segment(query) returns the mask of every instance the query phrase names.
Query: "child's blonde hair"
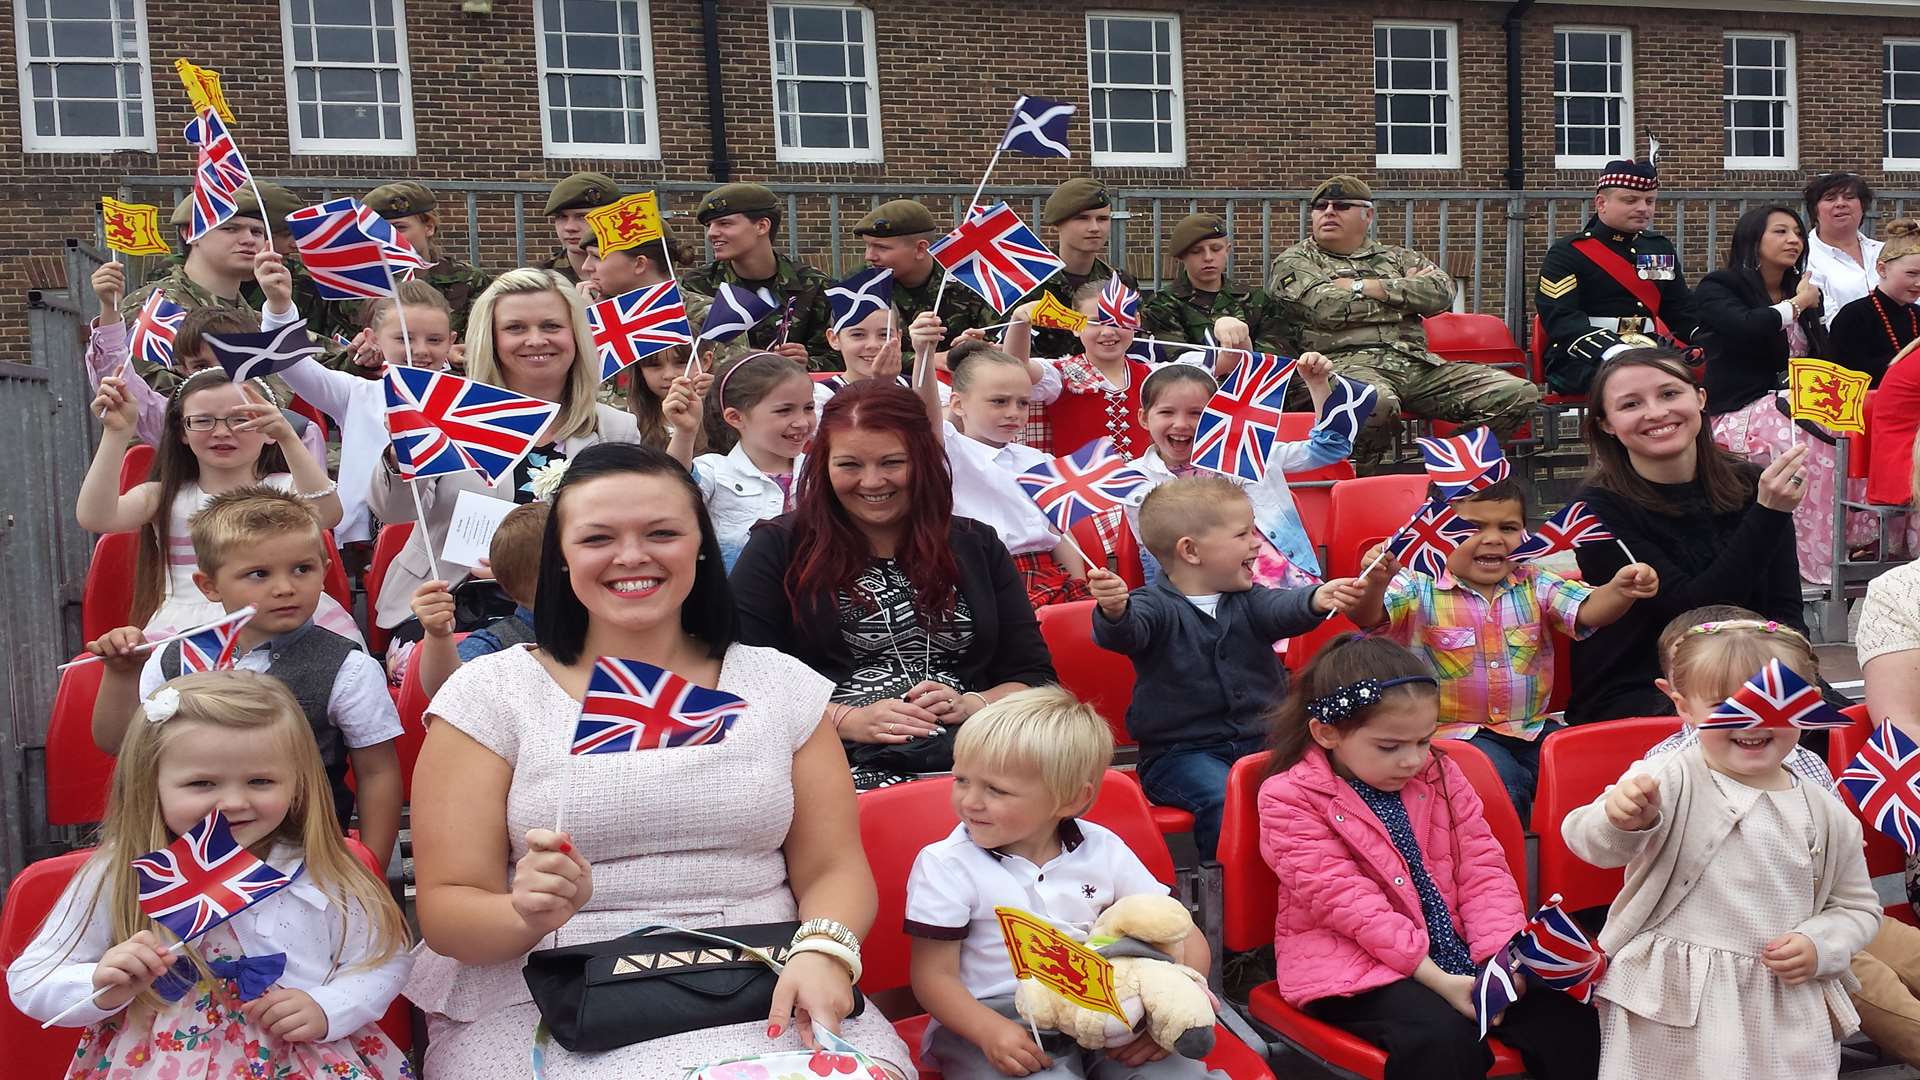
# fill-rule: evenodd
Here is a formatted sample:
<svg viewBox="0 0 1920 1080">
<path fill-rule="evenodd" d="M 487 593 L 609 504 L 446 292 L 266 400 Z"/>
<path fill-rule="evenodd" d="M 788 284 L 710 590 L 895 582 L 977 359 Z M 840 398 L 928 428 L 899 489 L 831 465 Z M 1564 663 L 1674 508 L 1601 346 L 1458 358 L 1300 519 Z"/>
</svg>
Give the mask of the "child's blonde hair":
<svg viewBox="0 0 1920 1080">
<path fill-rule="evenodd" d="M 321 524 L 310 504 L 296 495 L 263 484 L 251 484 L 217 495 L 189 519 L 189 529 L 198 570 L 212 578 L 234 552 L 254 546 L 265 539 L 293 533 L 304 533 L 312 536 L 316 554 L 325 559 Z"/>
<path fill-rule="evenodd" d="M 1812 684 L 1818 677 L 1818 659 L 1808 639 L 1799 631 L 1787 625 L 1754 617 L 1703 622 L 1689 627 L 1673 645 L 1668 678 L 1676 692 L 1695 700 L 1718 701 L 1733 693 L 1774 658 Z"/>
<path fill-rule="evenodd" d="M 1242 487 L 1224 476 L 1197 475 L 1172 479 L 1153 489 L 1143 501 L 1138 514 L 1141 538 L 1155 558 L 1164 563 L 1171 561 L 1178 541 L 1183 537 L 1195 536 L 1222 524 L 1224 508 L 1235 501 L 1248 502 L 1248 497 Z"/>
<path fill-rule="evenodd" d="M 1027 365 L 991 342 L 969 339 L 956 344 L 947 355 L 947 365 L 951 374 L 951 383 L 954 393 L 965 393 L 984 369 L 991 365 L 1013 366 L 1025 373 Z"/>
<path fill-rule="evenodd" d="M 952 750 L 955 762 L 969 761 L 990 771 L 1010 767 L 1037 769 L 1048 792 L 1062 805 L 1078 798 L 1089 783 L 1095 794 L 1114 753 L 1114 740 L 1108 725 L 1092 708 L 1058 686 L 1045 686 L 1013 693 L 979 710 L 961 726 Z"/>
<path fill-rule="evenodd" d="M 1675 648 L 1691 628 L 1705 623 L 1749 619 L 1758 621 L 1762 618 L 1759 614 L 1738 605 L 1712 604 L 1690 609 L 1671 619 L 1663 629 L 1657 641 L 1657 647 L 1662 675 L 1671 681 L 1673 675 L 1672 661 Z"/>
<path fill-rule="evenodd" d="M 427 282 L 419 280 L 408 280 L 397 283 L 395 294 L 378 298 L 368 307 L 364 324 L 370 329 L 378 331 L 386 319 L 400 306 L 429 308 L 451 317 L 451 307 L 444 295 L 436 288 Z"/>
</svg>

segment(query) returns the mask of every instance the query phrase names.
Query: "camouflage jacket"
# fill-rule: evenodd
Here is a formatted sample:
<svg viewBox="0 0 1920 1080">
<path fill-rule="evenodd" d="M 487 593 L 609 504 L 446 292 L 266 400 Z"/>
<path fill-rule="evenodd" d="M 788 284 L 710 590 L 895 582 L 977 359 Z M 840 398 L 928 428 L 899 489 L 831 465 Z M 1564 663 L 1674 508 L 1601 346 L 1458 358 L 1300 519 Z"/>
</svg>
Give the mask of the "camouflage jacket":
<svg viewBox="0 0 1920 1080">
<path fill-rule="evenodd" d="M 1302 351 L 1319 351 L 1337 360 L 1344 354 L 1396 352 L 1414 361 L 1437 365 L 1445 362 L 1428 350 L 1421 317 L 1450 309 L 1455 289 L 1453 279 L 1424 256 L 1412 250 L 1371 240 L 1349 256 L 1327 252 L 1309 237 L 1292 246 L 1275 258 L 1267 292 L 1293 343 Z M 1381 279 L 1385 284 L 1386 300 L 1375 300 L 1351 289 L 1352 280 Z M 1406 277 L 1411 270 L 1424 267 L 1433 271 L 1420 277 Z"/>
<path fill-rule="evenodd" d="M 537 268 L 555 270 L 570 281 L 578 284 L 580 278 L 564 248 L 559 248 L 547 261 L 537 264 Z"/>
<path fill-rule="evenodd" d="M 940 314 L 946 330 L 939 349 L 949 349 L 963 331 L 972 328 L 986 327 L 1003 320 L 993 316 L 992 310 L 980 296 L 971 289 L 956 281 L 948 284 L 944 296 L 940 297 Z M 946 276 L 944 269 L 935 262 L 927 279 L 918 287 L 909 287 L 895 280 L 893 290 L 893 305 L 897 313 L 902 334 L 920 313 L 933 309 L 935 299 Z M 911 369 L 911 356 L 906 358 L 906 368 Z"/>
<path fill-rule="evenodd" d="M 755 349 L 747 340 L 745 335 L 739 335 L 727 341 L 706 344 L 699 347 L 703 363 L 711 369 L 716 369 L 727 362 L 750 353 Z M 679 284 L 680 292 L 688 314 L 691 336 L 697 341 L 712 303 L 712 296 L 690 286 L 683 279 Z"/>
<path fill-rule="evenodd" d="M 1223 280 L 1220 292 L 1212 294 L 1198 292 L 1181 269 L 1170 288 L 1155 293 L 1143 301 L 1141 307 L 1142 332 L 1153 337 L 1196 344 L 1211 344 L 1216 342 L 1211 335 L 1215 321 L 1222 317 L 1234 317 L 1246 323 L 1255 347 L 1263 351 L 1284 352 L 1285 346 L 1277 331 L 1281 329 L 1281 321 L 1271 315 L 1271 302 L 1263 290 L 1243 288 L 1230 280 Z"/>
<path fill-rule="evenodd" d="M 1115 269 L 1103 260 L 1096 259 L 1090 272 L 1083 277 L 1069 274 L 1063 270 L 1052 275 L 1034 290 L 1023 296 L 1015 306 L 1039 300 L 1042 295 L 1051 294 L 1067 307 L 1074 308 L 1073 293 L 1085 284 L 1103 282 L 1115 275 Z M 1049 358 L 1070 356 L 1083 351 L 1078 335 L 1070 331 L 1049 329 L 1035 329 L 1030 355 Z M 1131 288 L 1138 288 L 1137 279 L 1122 270 L 1118 275 Z"/>
<path fill-rule="evenodd" d="M 492 283 L 493 275 L 461 260 L 446 257 L 414 277 L 432 286 L 444 296 L 449 305 L 451 331 L 456 341 L 463 341 L 472 307 L 480 294 Z M 368 301 L 355 301 L 338 305 L 346 310 L 348 327 L 339 331 L 350 338 L 366 325 Z"/>
<path fill-rule="evenodd" d="M 832 281 L 821 271 L 808 265 L 796 263 L 776 251 L 776 267 L 772 278 L 751 281 L 740 278 L 728 262 L 716 261 L 702 268 L 686 271 L 679 279 L 684 289 L 689 288 L 711 298 L 723 283 L 757 291 L 764 289 L 774 294 L 781 306 L 792 300 L 794 316 L 786 340 L 804 344 L 809 355 L 808 369 L 819 371 L 842 369 L 844 365 L 836 351 L 827 344 L 826 333 L 832 322 L 831 307 L 826 291 Z M 779 309 L 742 335 L 755 349 L 766 349 L 779 337 L 783 313 Z"/>
<path fill-rule="evenodd" d="M 166 272 L 123 297 L 118 308 L 122 321 L 131 322 L 152 293 L 160 291 L 172 302 L 190 310 L 203 307 L 229 308 L 258 314 L 258 308 L 246 299 L 244 290 L 239 298 L 231 300 L 217 296 L 188 277 L 183 260 L 169 264 Z M 158 393 L 169 396 L 181 380 L 175 369 L 165 368 L 134 356 L 131 367 Z"/>
</svg>

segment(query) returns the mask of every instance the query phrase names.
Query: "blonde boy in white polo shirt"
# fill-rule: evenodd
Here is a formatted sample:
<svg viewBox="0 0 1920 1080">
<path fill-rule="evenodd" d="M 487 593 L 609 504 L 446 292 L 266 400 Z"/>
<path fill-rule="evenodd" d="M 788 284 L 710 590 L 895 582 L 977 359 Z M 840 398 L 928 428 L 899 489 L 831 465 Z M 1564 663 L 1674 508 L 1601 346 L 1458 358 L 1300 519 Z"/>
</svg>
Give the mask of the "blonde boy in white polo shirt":
<svg viewBox="0 0 1920 1080">
<path fill-rule="evenodd" d="M 1038 915 L 1083 941 L 1099 913 L 1122 896 L 1167 891 L 1114 832 L 1075 817 L 1090 807 L 1113 752 L 1112 735 L 1098 714 L 1061 689 L 1047 686 L 1010 695 L 971 716 L 955 738 L 952 805 L 961 822 L 950 836 L 921 850 L 908 883 L 905 927 L 912 939 L 912 988 L 932 1017 L 924 1051 L 949 1080 L 996 1080 L 1001 1076 L 1093 1077 L 1099 1080 L 1167 1080 L 1213 1076 L 1197 1061 L 1168 1055 L 1144 1035 L 1126 1046 L 1102 1052 L 1084 1051 L 1065 1037 L 1048 1034 L 1045 1047 L 1037 1045 L 1011 1005 L 1016 983 L 993 908 L 1008 905 Z M 1180 961 L 1203 972 L 1209 967 L 1208 948 L 1197 931 L 1178 949 Z"/>
</svg>

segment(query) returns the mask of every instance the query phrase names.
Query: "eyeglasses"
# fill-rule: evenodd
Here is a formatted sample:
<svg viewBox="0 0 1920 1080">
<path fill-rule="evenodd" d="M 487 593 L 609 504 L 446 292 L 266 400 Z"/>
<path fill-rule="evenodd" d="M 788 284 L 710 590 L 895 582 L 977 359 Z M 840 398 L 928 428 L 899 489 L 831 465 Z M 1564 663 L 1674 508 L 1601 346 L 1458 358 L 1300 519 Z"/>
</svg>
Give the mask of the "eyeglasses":
<svg viewBox="0 0 1920 1080">
<path fill-rule="evenodd" d="M 1319 200 L 1311 203 L 1311 209 L 1316 212 L 1323 211 L 1330 208 L 1338 212 L 1344 213 L 1356 208 L 1371 208 L 1373 204 L 1367 201 L 1345 201 Z"/>
<path fill-rule="evenodd" d="M 207 415 L 191 415 L 183 418 L 183 424 L 186 430 L 196 432 L 208 432 L 222 426 L 230 433 L 239 433 L 243 426 L 254 418 L 246 416 L 219 417 Z"/>
</svg>

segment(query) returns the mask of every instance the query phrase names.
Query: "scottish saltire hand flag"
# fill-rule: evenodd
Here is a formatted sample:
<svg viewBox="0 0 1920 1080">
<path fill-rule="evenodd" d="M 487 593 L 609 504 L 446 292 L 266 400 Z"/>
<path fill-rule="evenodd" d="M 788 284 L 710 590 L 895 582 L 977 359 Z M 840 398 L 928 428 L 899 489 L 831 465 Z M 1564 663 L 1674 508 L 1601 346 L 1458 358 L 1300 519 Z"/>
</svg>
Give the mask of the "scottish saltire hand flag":
<svg viewBox="0 0 1920 1080">
<path fill-rule="evenodd" d="M 1405 568 L 1438 579 L 1446 570 L 1446 560 L 1459 545 L 1477 531 L 1477 526 L 1457 516 L 1444 501 L 1425 504 L 1388 544 L 1388 548 Z"/>
<path fill-rule="evenodd" d="M 697 685 L 670 671 L 640 661 L 604 656 L 597 658 L 569 749 L 572 755 L 614 753 L 704 745 L 721 742 L 748 704 L 736 695 Z"/>
<path fill-rule="evenodd" d="M 743 333 L 775 311 L 776 306 L 752 290 L 730 283 L 722 283 L 717 290 L 705 319 L 699 340 L 715 342 L 727 341 Z"/>
<path fill-rule="evenodd" d="M 1139 315 L 1140 297 L 1138 292 L 1126 285 L 1119 274 L 1115 273 L 1109 277 L 1098 299 L 1094 321 L 1101 325 L 1109 325 L 1125 329 L 1139 329 L 1141 324 Z"/>
<path fill-rule="evenodd" d="M 230 669 L 234 666 L 239 635 L 255 613 L 255 607 L 247 606 L 180 637 L 180 674 Z"/>
<path fill-rule="evenodd" d="M 1341 434 L 1350 444 L 1356 439 L 1378 403 L 1378 389 L 1371 384 L 1336 374 L 1332 378 L 1328 397 L 1322 406 L 1315 426 Z"/>
<path fill-rule="evenodd" d="M 274 331 L 254 333 L 205 334 L 204 340 L 218 362 L 235 382 L 264 377 L 286 369 L 309 357 L 318 358 L 323 347 L 311 338 L 304 320 L 298 320 Z"/>
<path fill-rule="evenodd" d="M 1853 797 L 1862 818 L 1902 845 L 1909 853 L 1920 853 L 1920 777 L 1920 745 L 1889 721 L 1881 722 L 1846 769 L 1837 777 L 1838 785 Z"/>
<path fill-rule="evenodd" d="M 1555 893 L 1528 921 L 1515 939 L 1512 947 L 1520 965 L 1535 980 L 1546 986 L 1563 991 L 1583 1003 L 1590 1002 L 1596 985 L 1608 968 L 1608 957 L 1561 908 L 1561 896 Z"/>
<path fill-rule="evenodd" d="M 1014 479 L 1058 531 L 1065 533 L 1080 519 L 1121 507 L 1150 487 L 1151 481 L 1116 452 L 1110 439 L 1096 439 L 1070 454 L 1030 467 Z"/>
<path fill-rule="evenodd" d="M 1418 439 L 1430 480 L 1437 486 L 1441 498 L 1450 500 L 1469 492 L 1482 490 L 1508 478 L 1510 467 L 1491 431 L 1485 428 L 1478 428 L 1461 435 Z"/>
<path fill-rule="evenodd" d="M 174 343 L 177 331 L 188 310 L 168 300 L 162 291 L 156 289 L 143 304 L 132 323 L 128 344 L 130 356 L 169 368 L 173 366 Z"/>
<path fill-rule="evenodd" d="M 1851 720 L 1824 700 L 1818 688 L 1811 685 L 1775 657 L 1730 696 L 1714 708 L 1707 719 L 1697 725 L 1701 729 L 1800 728 L 1842 728 L 1850 725 Z"/>
<path fill-rule="evenodd" d="M 1592 513 L 1585 502 L 1576 500 L 1564 507 L 1510 553 L 1509 558 L 1517 562 L 1532 561 L 1574 549 L 1586 543 L 1612 541 L 1616 538 L 1600 519 Z"/>
<path fill-rule="evenodd" d="M 389 224 L 354 198 L 348 197 L 300 208 L 285 218 L 303 261 L 321 297 L 330 300 L 376 299 L 392 294 L 394 284 L 427 264 Z"/>
<path fill-rule="evenodd" d="M 213 110 L 202 112 L 183 129 L 183 137 L 198 150 L 193 176 L 192 215 L 187 237 L 191 243 L 233 217 L 237 210 L 236 194 L 252 182 L 252 176 L 223 121 Z"/>
<path fill-rule="evenodd" d="M 1195 428 L 1190 461 L 1197 467 L 1257 482 L 1265 476 L 1273 446 L 1277 439 L 1285 395 L 1297 361 L 1268 353 L 1246 353 L 1209 401 Z"/>
<path fill-rule="evenodd" d="M 930 248 L 930 253 L 953 278 L 982 296 L 1001 315 L 1005 315 L 1023 296 L 1065 266 L 1002 201 L 982 213 L 976 213 Z"/>
<path fill-rule="evenodd" d="M 1031 156 L 1069 158 L 1068 125 L 1077 108 L 1072 104 L 1052 99 L 1022 95 L 1017 102 L 999 148 Z"/>
<path fill-rule="evenodd" d="M 1480 1039 L 1486 1039 L 1493 1020 L 1519 999 L 1520 995 L 1512 974 L 1513 952 L 1512 947 L 1504 947 L 1494 954 L 1475 976 L 1472 996 Z"/>
<path fill-rule="evenodd" d="M 891 306 L 893 290 L 892 271 L 882 268 L 871 268 L 856 273 L 828 288 L 827 293 L 832 308 L 833 328 L 836 333 L 843 332 L 850 326 L 856 325 L 875 312 L 885 311 Z"/>
<path fill-rule="evenodd" d="M 388 426 L 400 477 L 408 480 L 469 470 L 481 472 L 495 483 L 529 452 L 560 406 L 448 373 L 389 364 L 384 374 Z"/>
<path fill-rule="evenodd" d="M 656 283 L 589 305 L 587 313 L 599 361 L 602 383 L 643 358 L 668 348 L 691 341 L 691 327 L 682 296 L 674 279 Z"/>
<path fill-rule="evenodd" d="M 230 825 L 220 811 L 216 810 L 165 848 L 130 860 L 137 877 L 137 903 L 142 913 L 168 929 L 185 943 L 289 885 L 295 876 L 276 869 L 247 852 L 233 838 Z"/>
</svg>

